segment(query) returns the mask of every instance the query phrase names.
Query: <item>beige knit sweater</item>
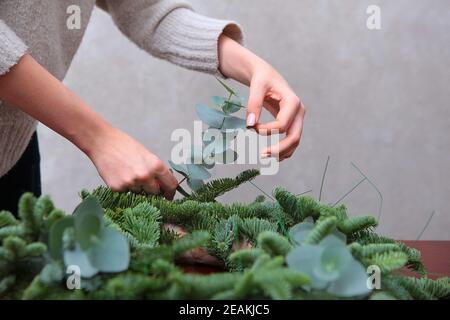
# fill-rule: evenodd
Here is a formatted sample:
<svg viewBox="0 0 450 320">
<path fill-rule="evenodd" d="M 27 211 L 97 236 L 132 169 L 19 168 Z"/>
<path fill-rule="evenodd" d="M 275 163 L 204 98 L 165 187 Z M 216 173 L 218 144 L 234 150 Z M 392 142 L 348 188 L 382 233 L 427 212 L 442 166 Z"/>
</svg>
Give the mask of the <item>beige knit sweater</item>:
<svg viewBox="0 0 450 320">
<path fill-rule="evenodd" d="M 63 79 L 79 46 L 95 4 L 109 13 L 120 30 L 141 48 L 155 56 L 190 69 L 214 74 L 218 72 L 217 40 L 222 32 L 240 42 L 242 41 L 242 33 L 236 23 L 209 18 L 195 13 L 187 2 L 175 0 L 98 0 L 51 0 L 31 1 L 27 0 L 0 0 L 0 76 L 8 72 L 27 51 L 56 78 Z M 0 102 L 0 177 L 11 169 L 23 153 L 38 122 L 13 106 Z M 69 29 L 66 22 L 72 12 L 67 13 L 67 8 L 74 3 L 80 7 L 81 29 Z"/>
</svg>

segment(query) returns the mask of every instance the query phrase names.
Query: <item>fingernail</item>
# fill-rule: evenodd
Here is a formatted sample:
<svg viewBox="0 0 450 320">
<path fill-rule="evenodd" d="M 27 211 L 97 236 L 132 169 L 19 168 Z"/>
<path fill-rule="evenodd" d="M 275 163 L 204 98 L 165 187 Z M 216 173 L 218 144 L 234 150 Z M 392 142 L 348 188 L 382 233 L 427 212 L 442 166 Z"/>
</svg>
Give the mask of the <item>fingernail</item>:
<svg viewBox="0 0 450 320">
<path fill-rule="evenodd" d="M 262 152 L 261 154 L 261 158 L 267 158 L 271 156 L 271 152 L 269 151 L 265 152 Z"/>
<path fill-rule="evenodd" d="M 250 113 L 247 118 L 247 126 L 250 127 L 254 126 L 256 121 L 256 117 L 255 113 Z"/>
</svg>

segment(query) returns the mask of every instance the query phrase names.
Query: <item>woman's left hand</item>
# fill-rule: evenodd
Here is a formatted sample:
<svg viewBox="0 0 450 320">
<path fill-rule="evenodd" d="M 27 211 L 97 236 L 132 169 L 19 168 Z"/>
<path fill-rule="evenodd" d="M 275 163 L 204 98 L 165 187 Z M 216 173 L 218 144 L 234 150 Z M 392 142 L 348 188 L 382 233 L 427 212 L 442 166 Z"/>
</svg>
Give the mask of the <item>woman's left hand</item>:
<svg viewBox="0 0 450 320">
<path fill-rule="evenodd" d="M 253 127 L 259 133 L 264 135 L 278 133 L 286 134 L 284 138 L 280 140 L 278 144 L 266 148 L 261 151 L 261 156 L 266 157 L 271 156 L 275 157 L 281 161 L 290 157 L 299 145 L 303 126 L 303 121 L 305 114 L 305 108 L 299 97 L 295 94 L 286 81 L 275 69 L 266 62 L 233 40 L 222 34 L 219 40 L 219 60 L 220 70 L 223 75 L 234 79 L 246 85 L 250 86 L 250 90 L 247 108 L 247 127 Z M 266 108 L 276 119 L 267 123 L 259 123 L 262 107 Z"/>
</svg>

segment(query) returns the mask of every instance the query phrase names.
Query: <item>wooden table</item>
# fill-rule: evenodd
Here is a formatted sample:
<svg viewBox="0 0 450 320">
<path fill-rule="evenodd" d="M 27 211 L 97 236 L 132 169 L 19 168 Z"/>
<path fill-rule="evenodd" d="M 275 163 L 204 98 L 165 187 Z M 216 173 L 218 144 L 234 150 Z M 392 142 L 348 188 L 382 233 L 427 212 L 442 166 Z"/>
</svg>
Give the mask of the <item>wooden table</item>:
<svg viewBox="0 0 450 320">
<path fill-rule="evenodd" d="M 429 273 L 428 276 L 433 279 L 446 276 L 450 277 L 450 241 L 424 241 L 400 240 L 410 247 L 418 249 L 421 253 L 425 267 Z M 223 269 L 215 267 L 203 265 L 184 265 L 183 268 L 187 273 L 206 274 L 225 271 Z M 410 276 L 418 276 L 418 275 L 404 268 L 401 273 Z"/>
<path fill-rule="evenodd" d="M 450 241 L 416 241 L 404 240 L 403 242 L 408 246 L 416 249 L 420 251 L 422 255 L 422 259 L 426 269 L 429 272 L 428 277 L 434 279 L 445 276 L 450 277 Z M 415 276 L 415 274 L 407 270 L 404 270 L 404 274 Z"/>
</svg>

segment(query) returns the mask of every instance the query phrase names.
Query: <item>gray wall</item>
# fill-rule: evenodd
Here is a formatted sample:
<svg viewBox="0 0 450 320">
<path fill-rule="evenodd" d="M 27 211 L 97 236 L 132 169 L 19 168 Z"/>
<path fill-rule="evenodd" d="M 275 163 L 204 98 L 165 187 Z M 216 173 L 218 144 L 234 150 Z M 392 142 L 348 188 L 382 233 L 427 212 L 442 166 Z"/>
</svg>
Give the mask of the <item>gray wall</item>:
<svg viewBox="0 0 450 320">
<path fill-rule="evenodd" d="M 312 188 L 314 197 L 319 193 L 321 177 L 327 156 L 331 157 L 322 197 L 325 202 L 334 202 L 360 180 L 360 174 L 349 164 L 353 160 L 377 185 L 384 197 L 380 232 L 401 239 L 415 239 L 434 209 L 436 213 L 422 239 L 450 239 L 450 166 L 450 92 L 450 2 L 446 0 L 425 1 L 421 0 L 372 1 L 352 0 L 341 1 L 309 0 L 265 0 L 193 1 L 197 11 L 214 17 L 236 19 L 245 29 L 246 45 L 274 65 L 302 98 L 308 110 L 301 147 L 292 158 L 282 164 L 278 175 L 257 178 L 256 183 L 267 192 L 280 185 L 298 193 Z M 212 76 L 184 70 L 147 55 L 122 36 L 104 12 L 95 10 L 84 40 L 64 82 L 113 124 L 135 137 L 163 159 L 169 159 L 171 147 L 170 134 L 174 129 L 184 127 L 192 130 L 192 121 L 197 119 L 193 106 L 199 102 L 207 102 L 210 95 L 223 93 Z M 66 141 L 40 124 L 40 136 L 44 192 L 52 194 L 58 206 L 71 212 L 78 201 L 77 192 L 83 188 L 93 188 L 102 182 L 87 157 Z M 351 216 L 378 212 L 378 196 L 366 180 L 345 200 Z M 382 30 L 370 32 L 366 27 L 366 7 L 371 4 L 379 4 L 382 10 Z M 259 192 L 249 184 L 223 197 L 224 201 L 251 201 Z M 243 166 L 229 166 L 216 169 L 215 176 L 231 176 L 242 170 Z M 233 83 L 242 93 L 247 94 L 247 89 Z"/>
</svg>

